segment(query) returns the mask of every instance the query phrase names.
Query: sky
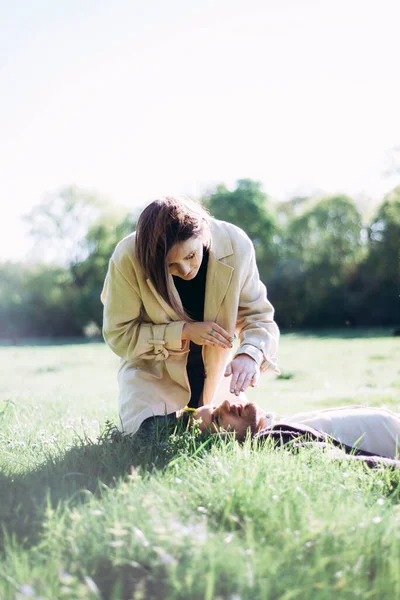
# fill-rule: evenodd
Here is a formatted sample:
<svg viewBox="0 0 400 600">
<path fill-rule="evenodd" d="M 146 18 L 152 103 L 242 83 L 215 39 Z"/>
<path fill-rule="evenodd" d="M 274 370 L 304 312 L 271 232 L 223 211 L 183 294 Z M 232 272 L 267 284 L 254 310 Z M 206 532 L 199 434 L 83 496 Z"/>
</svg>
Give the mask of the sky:
<svg viewBox="0 0 400 600">
<path fill-rule="evenodd" d="M 398 0 L 155 0 L 146 3 L 141 0 L 22 0 L 8 3 L 0 0 L 0 187 L 2 211 L 0 222 L 0 260 L 25 258 L 31 245 L 21 218 L 47 194 L 72 184 L 107 197 L 114 203 L 136 210 L 159 195 L 186 193 L 197 197 L 222 182 L 231 187 L 240 177 L 261 180 L 264 191 L 276 201 L 314 193 L 345 193 L 375 203 L 400 182 L 400 177 L 385 175 L 390 149 L 400 144 L 400 94 L 398 28 L 400 8 Z"/>
</svg>

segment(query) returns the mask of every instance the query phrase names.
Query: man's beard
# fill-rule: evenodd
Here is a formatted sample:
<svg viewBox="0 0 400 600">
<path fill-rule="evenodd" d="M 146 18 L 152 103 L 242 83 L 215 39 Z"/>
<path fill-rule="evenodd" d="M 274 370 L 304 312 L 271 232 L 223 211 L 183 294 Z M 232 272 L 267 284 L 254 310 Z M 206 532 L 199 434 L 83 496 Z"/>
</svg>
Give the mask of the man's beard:
<svg viewBox="0 0 400 600">
<path fill-rule="evenodd" d="M 258 407 L 255 403 L 249 403 L 245 405 L 245 417 L 247 424 L 247 428 L 250 427 L 252 434 L 258 433 L 260 420 L 262 416 Z"/>
</svg>

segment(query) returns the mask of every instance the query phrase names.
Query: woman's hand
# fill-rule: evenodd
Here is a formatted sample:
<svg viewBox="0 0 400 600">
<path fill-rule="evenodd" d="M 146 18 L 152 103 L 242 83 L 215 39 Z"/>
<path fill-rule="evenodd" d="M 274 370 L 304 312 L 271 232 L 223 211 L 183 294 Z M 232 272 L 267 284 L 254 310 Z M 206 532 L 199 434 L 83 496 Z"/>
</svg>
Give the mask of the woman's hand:
<svg viewBox="0 0 400 600">
<path fill-rule="evenodd" d="M 232 376 L 230 387 L 230 392 L 238 396 L 240 392 L 244 392 L 250 384 L 254 387 L 257 385 L 260 375 L 260 369 L 258 364 L 253 358 L 246 354 L 238 354 L 227 366 L 225 372 L 225 377 Z"/>
<path fill-rule="evenodd" d="M 185 322 L 182 332 L 182 340 L 189 340 L 199 345 L 217 346 L 225 349 L 232 348 L 232 343 L 233 339 L 226 330 L 221 327 L 216 323 L 211 321 L 205 321 L 201 322 Z"/>
</svg>

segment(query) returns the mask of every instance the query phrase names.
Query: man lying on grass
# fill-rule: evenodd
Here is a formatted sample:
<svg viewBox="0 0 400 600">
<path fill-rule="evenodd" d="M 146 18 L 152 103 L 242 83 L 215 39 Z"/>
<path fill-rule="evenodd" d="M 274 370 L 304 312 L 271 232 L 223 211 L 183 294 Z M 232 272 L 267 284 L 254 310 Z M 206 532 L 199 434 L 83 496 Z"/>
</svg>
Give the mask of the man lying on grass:
<svg viewBox="0 0 400 600">
<path fill-rule="evenodd" d="M 265 438 L 273 432 L 291 432 L 299 436 L 303 434 L 316 441 L 330 441 L 350 451 L 353 450 L 360 454 L 395 459 L 399 457 L 400 434 L 400 415 L 385 409 L 365 406 L 350 406 L 298 413 L 290 416 L 281 417 L 273 413 L 268 413 L 253 403 L 231 403 L 226 400 L 220 406 L 206 405 L 201 407 L 189 414 L 192 421 L 198 424 L 201 430 L 213 433 L 220 431 L 235 431 L 237 439 L 244 439 L 249 430 L 254 437 Z M 296 437 L 292 434 L 291 439 Z"/>
</svg>

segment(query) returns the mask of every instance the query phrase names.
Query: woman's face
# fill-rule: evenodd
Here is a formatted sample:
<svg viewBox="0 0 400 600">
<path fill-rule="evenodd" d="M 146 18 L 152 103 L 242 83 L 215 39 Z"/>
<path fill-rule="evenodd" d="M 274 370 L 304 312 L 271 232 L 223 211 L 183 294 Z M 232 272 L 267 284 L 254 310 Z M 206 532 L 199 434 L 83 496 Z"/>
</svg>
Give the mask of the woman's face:
<svg viewBox="0 0 400 600">
<path fill-rule="evenodd" d="M 250 428 L 253 433 L 263 426 L 265 421 L 265 412 L 253 403 L 242 404 L 238 403 L 231 404 L 227 399 L 218 406 L 212 405 L 206 405 L 198 408 L 193 418 L 200 421 L 199 426 L 202 431 L 209 429 L 213 434 L 221 429 L 228 431 L 235 431 L 239 439 L 245 438 L 247 431 Z"/>
<path fill-rule="evenodd" d="M 170 250 L 167 255 L 167 260 L 168 270 L 171 275 L 179 277 L 186 280 L 190 280 L 197 276 L 203 257 L 203 240 L 201 236 L 199 237 L 192 237 L 185 241 L 175 244 Z"/>
</svg>

